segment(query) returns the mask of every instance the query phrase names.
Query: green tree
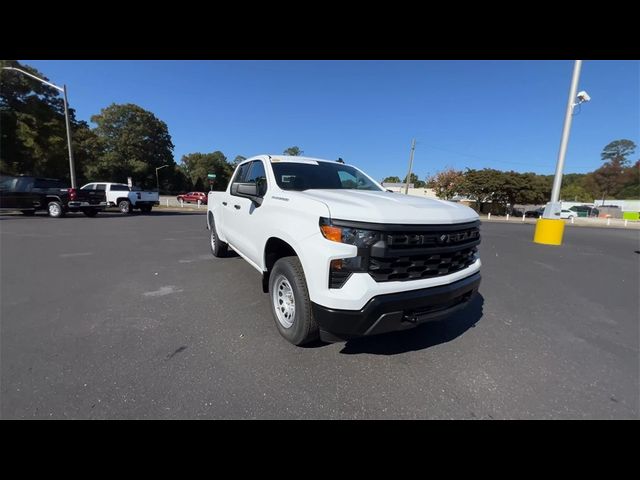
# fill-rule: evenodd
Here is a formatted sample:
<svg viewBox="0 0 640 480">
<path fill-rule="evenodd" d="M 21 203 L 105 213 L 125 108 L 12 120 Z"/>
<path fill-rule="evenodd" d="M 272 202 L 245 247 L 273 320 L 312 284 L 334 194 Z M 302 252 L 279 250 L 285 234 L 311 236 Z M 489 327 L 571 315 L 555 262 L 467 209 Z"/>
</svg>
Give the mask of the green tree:
<svg viewBox="0 0 640 480">
<path fill-rule="evenodd" d="M 216 151 L 211 153 L 193 153 L 183 156 L 181 162 L 184 172 L 191 181 L 195 189 L 208 185 L 207 174 L 212 173 L 216 175 L 213 187 L 214 190 L 223 190 L 227 185 L 233 172 L 233 166 L 228 163 L 224 154 L 220 151 Z"/>
<path fill-rule="evenodd" d="M 395 176 L 389 176 L 391 177 L 387 177 L 383 180 L 381 181 L 384 183 L 401 183 L 401 181 L 399 177 Z"/>
<path fill-rule="evenodd" d="M 92 122 L 98 124 L 94 131 L 98 138 L 99 155 L 93 164 L 87 166 L 87 173 L 94 178 L 106 179 L 119 182 L 125 182 L 128 176 L 132 177 L 135 183 L 143 187 L 156 187 L 155 169 L 165 164 L 174 165 L 173 152 L 174 145 L 171 140 L 166 123 L 157 118 L 153 113 L 133 104 L 113 104 L 103 109 L 98 114 L 91 117 Z"/>
<path fill-rule="evenodd" d="M 302 155 L 304 153 L 300 148 L 296 146 L 293 146 L 288 148 L 283 151 L 283 155 L 298 156 Z"/>
<path fill-rule="evenodd" d="M 232 164 L 234 167 L 236 166 L 243 161 L 246 160 L 247 157 L 245 157 L 241 155 L 237 155 L 234 159 L 232 163 Z"/>
<path fill-rule="evenodd" d="M 448 168 L 435 174 L 427 179 L 426 186 L 434 190 L 438 198 L 449 200 L 455 196 L 461 191 L 464 179 L 464 175 L 462 171 L 459 171 L 452 168 Z"/>
<path fill-rule="evenodd" d="M 506 203 L 506 198 L 503 186 L 504 181 L 503 172 L 493 169 L 486 168 L 481 170 L 467 169 L 464 174 L 464 180 L 461 186 L 462 191 L 460 193 L 467 195 L 470 199 L 475 200 L 480 209 L 482 203 L 489 202 Z"/>
<path fill-rule="evenodd" d="M 64 115 L 63 101 L 57 90 L 16 71 L 0 70 L 0 171 L 9 174 L 29 174 L 54 177 L 69 181 L 68 151 Z M 12 60 L 0 60 L 0 67 L 13 67 L 22 69 L 45 80 L 49 80 L 44 74 L 33 68 Z M 77 148 L 76 136 L 81 129 L 85 133 L 88 129 L 86 123 L 76 121 L 74 109 L 70 108 L 69 112 L 72 136 L 74 141 L 73 146 Z M 76 168 L 81 167 L 86 157 L 81 151 L 77 157 Z"/>
<path fill-rule="evenodd" d="M 414 184 L 414 188 L 424 188 L 425 186 L 425 182 L 419 179 L 419 178 L 415 173 L 411 173 L 410 178 L 408 183 L 410 184 L 412 183 Z M 406 175 L 405 178 L 404 182 L 406 183 L 407 179 Z"/>
<path fill-rule="evenodd" d="M 589 202 L 593 200 L 593 197 L 589 194 L 585 188 L 579 185 L 574 183 L 567 186 L 562 186 L 560 194 L 560 199 L 566 201 L 574 201 Z"/>
<path fill-rule="evenodd" d="M 601 154 L 601 157 L 603 161 L 611 163 L 616 163 L 624 167 L 628 164 L 629 160 L 627 157 L 635 153 L 636 145 L 633 141 L 626 139 L 622 139 L 611 142 L 605 146 Z"/>
<path fill-rule="evenodd" d="M 605 146 L 601 154 L 604 164 L 590 175 L 589 184 L 594 187 L 600 197 L 605 201 L 607 197 L 616 197 L 619 192 L 626 186 L 626 180 L 625 176 L 626 168 L 629 162 L 628 156 L 632 155 L 635 152 L 636 144 L 630 140 L 623 139 L 614 141 Z"/>
</svg>

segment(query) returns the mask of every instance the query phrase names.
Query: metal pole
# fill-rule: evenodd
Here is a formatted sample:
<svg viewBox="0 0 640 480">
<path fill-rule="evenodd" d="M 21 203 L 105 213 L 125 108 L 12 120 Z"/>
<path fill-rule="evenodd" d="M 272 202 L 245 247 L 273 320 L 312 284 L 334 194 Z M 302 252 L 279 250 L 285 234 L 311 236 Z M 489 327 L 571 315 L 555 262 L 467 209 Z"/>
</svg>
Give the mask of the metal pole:
<svg viewBox="0 0 640 480">
<path fill-rule="evenodd" d="M 412 141 L 409 164 L 409 170 L 406 178 L 405 193 L 407 196 L 408 194 L 409 184 L 411 176 L 414 153 L 415 147 L 415 137 Z"/>
<path fill-rule="evenodd" d="M 76 180 L 74 162 L 72 148 L 71 133 L 69 116 L 68 111 L 68 107 L 67 90 L 66 83 L 63 87 L 63 95 L 64 103 L 65 119 L 67 135 L 69 158 L 71 188 L 76 188 Z"/>
<path fill-rule="evenodd" d="M 156 174 L 157 186 L 158 193 L 159 191 L 159 181 L 158 172 L 158 168 L 156 168 L 155 170 Z"/>
<path fill-rule="evenodd" d="M 557 203 L 559 199 L 563 173 L 565 157 L 571 128 L 574 104 L 576 97 L 581 68 L 582 60 L 576 60 L 574 66 L 571 84 L 568 99 L 561 141 L 555 174 L 551 197 L 551 203 Z"/>
</svg>

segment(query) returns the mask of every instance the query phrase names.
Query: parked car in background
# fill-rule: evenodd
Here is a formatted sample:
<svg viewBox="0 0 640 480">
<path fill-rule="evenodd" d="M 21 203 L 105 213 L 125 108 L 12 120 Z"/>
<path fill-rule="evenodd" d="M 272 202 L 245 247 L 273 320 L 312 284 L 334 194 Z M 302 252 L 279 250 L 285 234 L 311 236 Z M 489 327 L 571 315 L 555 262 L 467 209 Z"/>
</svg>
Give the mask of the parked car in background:
<svg viewBox="0 0 640 480">
<path fill-rule="evenodd" d="M 89 192 L 67 187 L 62 180 L 29 176 L 4 176 L 0 176 L 0 210 L 13 211 L 20 211 L 25 215 L 33 215 L 40 210 L 46 210 L 51 217 L 58 218 L 63 216 L 68 212 L 77 212 L 82 211 L 86 216 L 93 217 L 107 206 L 105 192 Z"/>
<path fill-rule="evenodd" d="M 560 213 L 560 218 L 563 219 L 570 219 L 578 216 L 576 212 L 571 210 L 566 209 L 562 209 Z"/>
<path fill-rule="evenodd" d="M 97 191 L 102 191 L 106 193 L 106 198 L 108 206 L 116 206 L 121 213 L 128 214 L 137 209 L 144 213 L 151 213 L 153 205 L 159 205 L 159 193 L 155 191 L 146 191 L 135 188 L 137 187 L 130 188 L 127 184 L 104 182 L 93 182 L 83 186 L 80 190 Z"/>
<path fill-rule="evenodd" d="M 600 211 L 596 208 L 585 205 L 581 206 L 573 206 L 569 208 L 569 210 L 575 212 L 577 217 L 590 217 L 594 216 L 597 217 Z"/>
<path fill-rule="evenodd" d="M 203 192 L 187 192 L 189 193 L 179 195 L 176 197 L 178 202 L 191 203 L 198 203 L 199 200 L 201 204 L 206 205 L 207 203 L 207 194 Z"/>
<path fill-rule="evenodd" d="M 525 217 L 528 218 L 539 218 L 541 217 L 544 210 L 545 209 L 537 209 L 535 210 L 530 210 L 525 212 Z"/>
</svg>

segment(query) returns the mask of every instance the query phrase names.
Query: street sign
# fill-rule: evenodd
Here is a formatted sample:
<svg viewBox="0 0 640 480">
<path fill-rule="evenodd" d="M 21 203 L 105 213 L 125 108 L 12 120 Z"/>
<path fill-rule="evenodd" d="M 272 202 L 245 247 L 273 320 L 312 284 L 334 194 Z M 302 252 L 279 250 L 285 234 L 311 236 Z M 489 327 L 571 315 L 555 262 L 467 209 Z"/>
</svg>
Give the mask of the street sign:
<svg viewBox="0 0 640 480">
<path fill-rule="evenodd" d="M 131 188 L 133 185 L 132 181 L 132 177 L 128 177 L 127 181 L 128 183 L 129 188 Z"/>
<path fill-rule="evenodd" d="M 216 178 L 216 174 L 209 174 L 207 175 L 209 179 L 214 179 Z"/>
</svg>

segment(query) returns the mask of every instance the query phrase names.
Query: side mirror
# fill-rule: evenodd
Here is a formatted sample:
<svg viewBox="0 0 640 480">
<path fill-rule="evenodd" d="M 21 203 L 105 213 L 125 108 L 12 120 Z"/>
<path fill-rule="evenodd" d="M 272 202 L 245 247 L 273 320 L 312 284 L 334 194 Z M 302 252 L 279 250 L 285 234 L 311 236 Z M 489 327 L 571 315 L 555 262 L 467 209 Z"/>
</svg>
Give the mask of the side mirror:
<svg viewBox="0 0 640 480">
<path fill-rule="evenodd" d="M 261 196 L 259 196 L 258 185 L 255 183 L 233 183 L 231 189 L 231 194 L 251 199 L 257 206 L 261 205 L 263 200 Z"/>
</svg>

